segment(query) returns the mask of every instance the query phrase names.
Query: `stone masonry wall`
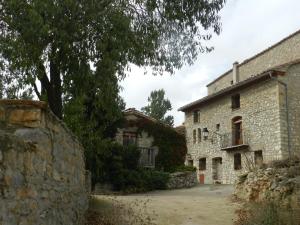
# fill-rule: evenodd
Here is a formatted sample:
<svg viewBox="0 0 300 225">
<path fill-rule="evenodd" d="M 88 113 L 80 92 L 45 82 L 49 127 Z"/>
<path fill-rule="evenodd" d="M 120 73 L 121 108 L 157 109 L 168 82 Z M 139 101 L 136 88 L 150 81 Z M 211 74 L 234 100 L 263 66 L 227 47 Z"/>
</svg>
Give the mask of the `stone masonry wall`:
<svg viewBox="0 0 300 225">
<path fill-rule="evenodd" d="M 170 174 L 170 178 L 167 185 L 167 188 L 170 189 L 189 188 L 194 186 L 198 183 L 197 180 L 197 176 L 196 172 L 188 171 L 190 172 L 180 172 L 172 173 Z"/>
<path fill-rule="evenodd" d="M 231 109 L 231 95 L 225 96 L 219 99 L 206 104 L 200 107 L 200 123 L 194 123 L 193 118 L 193 112 L 187 112 L 185 122 L 188 153 L 191 157 L 195 166 L 199 169 L 199 158 L 206 158 L 206 170 L 202 171 L 198 171 L 198 175 L 203 174 L 205 183 L 213 183 L 213 173 L 212 162 L 213 158 L 219 157 L 223 158 L 220 170 L 219 179 L 222 183 L 233 183 L 238 175 L 246 171 L 250 163 L 254 161 L 254 151 L 261 150 L 263 154 L 264 162 L 281 159 L 283 155 L 282 150 L 282 143 L 280 129 L 281 123 L 279 109 L 279 86 L 277 81 L 268 81 L 250 87 L 239 92 L 240 96 L 240 108 L 235 110 Z M 243 123 L 243 131 L 248 139 L 249 147 L 248 151 L 242 151 L 234 150 L 230 152 L 225 151 L 221 151 L 220 140 L 219 135 L 228 134 L 232 133 L 232 119 L 237 116 L 241 116 Z M 198 128 L 202 130 L 206 127 L 209 131 L 208 141 L 203 139 L 199 142 L 197 137 L 197 142 L 193 144 L 193 130 L 197 130 L 198 136 Z M 242 170 L 234 170 L 234 154 L 239 152 L 242 156 Z M 216 131 L 216 124 L 220 124 L 220 130 Z"/>
<path fill-rule="evenodd" d="M 289 124 L 290 135 L 291 145 L 291 156 L 297 155 L 300 159 L 300 87 L 300 64 L 296 64 L 291 66 L 286 69 L 286 74 L 288 75 L 278 78 L 282 81 L 287 84 L 288 100 Z M 281 129 L 281 140 L 286 158 L 289 155 L 288 150 L 287 122 L 286 113 L 286 107 L 285 90 L 284 86 L 280 83 L 280 107 Z"/>
<path fill-rule="evenodd" d="M 41 102 L 27 101 L 0 100 L 0 225 L 79 225 L 83 224 L 83 216 L 88 206 L 88 197 L 90 189 L 88 179 L 86 182 L 86 174 L 84 162 L 84 154 L 82 146 L 62 122 L 57 119 L 47 108 L 46 104 Z"/>
<path fill-rule="evenodd" d="M 271 68 L 290 62 L 300 59 L 300 31 L 293 36 L 289 38 L 273 48 L 266 51 L 260 55 L 239 66 L 239 71 L 240 81 L 247 79 L 251 76 L 259 74 Z M 214 93 L 231 85 L 232 78 L 233 74 L 231 69 L 227 74 L 208 86 L 208 94 Z"/>
</svg>

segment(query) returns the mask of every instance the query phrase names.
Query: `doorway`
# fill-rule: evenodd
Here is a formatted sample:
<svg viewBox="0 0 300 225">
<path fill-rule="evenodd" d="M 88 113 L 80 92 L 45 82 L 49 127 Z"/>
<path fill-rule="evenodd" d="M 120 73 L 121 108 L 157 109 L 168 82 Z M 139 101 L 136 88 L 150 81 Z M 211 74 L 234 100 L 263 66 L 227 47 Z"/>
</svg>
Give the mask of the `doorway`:
<svg viewBox="0 0 300 225">
<path fill-rule="evenodd" d="M 242 125 L 242 117 L 238 116 L 238 117 L 233 118 L 232 123 L 232 144 L 233 146 L 238 145 L 239 145 L 243 144 L 243 140 Z"/>
<path fill-rule="evenodd" d="M 217 157 L 212 159 L 212 176 L 214 183 L 222 183 L 222 157 Z"/>
</svg>

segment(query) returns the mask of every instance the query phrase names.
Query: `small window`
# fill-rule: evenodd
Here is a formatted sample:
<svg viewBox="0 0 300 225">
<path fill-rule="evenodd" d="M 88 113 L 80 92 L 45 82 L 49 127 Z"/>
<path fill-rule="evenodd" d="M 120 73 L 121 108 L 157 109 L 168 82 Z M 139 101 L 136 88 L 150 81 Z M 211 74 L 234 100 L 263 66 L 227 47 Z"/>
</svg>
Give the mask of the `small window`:
<svg viewBox="0 0 300 225">
<path fill-rule="evenodd" d="M 135 145 L 137 141 L 137 134 L 133 132 L 124 132 L 123 135 L 123 145 L 126 146 L 131 145 Z"/>
<path fill-rule="evenodd" d="M 232 103 L 232 109 L 239 109 L 240 107 L 240 94 L 237 94 L 231 97 Z"/>
<path fill-rule="evenodd" d="M 208 137 L 209 133 L 207 128 L 203 128 L 203 140 L 208 140 Z"/>
<path fill-rule="evenodd" d="M 230 84 L 233 85 L 233 80 L 231 80 Z"/>
<path fill-rule="evenodd" d="M 188 166 L 193 166 L 193 160 L 188 160 Z"/>
<path fill-rule="evenodd" d="M 196 129 L 194 129 L 193 132 L 193 142 L 195 145 L 196 141 Z"/>
<path fill-rule="evenodd" d="M 220 129 L 220 124 L 216 124 L 216 131 L 219 131 Z"/>
<path fill-rule="evenodd" d="M 260 166 L 263 164 L 263 155 L 261 150 L 257 151 L 255 151 L 254 154 L 255 165 Z"/>
<path fill-rule="evenodd" d="M 201 141 L 202 131 L 201 133 L 201 128 L 198 128 L 198 143 L 202 142 Z"/>
<path fill-rule="evenodd" d="M 241 161 L 241 154 L 240 153 L 236 153 L 235 155 L 234 153 L 234 169 L 236 170 L 240 170 L 242 168 Z"/>
<path fill-rule="evenodd" d="M 199 160 L 199 170 L 206 170 L 206 158 L 202 158 L 200 159 Z"/>
<path fill-rule="evenodd" d="M 199 110 L 197 110 L 193 112 L 193 117 L 194 123 L 196 123 L 200 122 L 200 114 Z"/>
</svg>

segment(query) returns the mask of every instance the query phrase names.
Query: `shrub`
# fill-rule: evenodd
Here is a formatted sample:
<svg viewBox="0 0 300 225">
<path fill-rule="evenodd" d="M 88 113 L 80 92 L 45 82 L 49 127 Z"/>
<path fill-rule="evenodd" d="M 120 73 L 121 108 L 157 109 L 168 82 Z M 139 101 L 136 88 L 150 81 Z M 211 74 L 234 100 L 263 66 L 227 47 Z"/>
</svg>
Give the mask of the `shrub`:
<svg viewBox="0 0 300 225">
<path fill-rule="evenodd" d="M 125 180 L 123 184 L 123 186 L 120 190 L 127 192 L 140 192 L 154 190 L 162 189 L 166 189 L 167 183 L 169 179 L 169 173 L 158 171 L 152 170 L 140 169 L 138 170 L 127 170 L 123 171 Z"/>
<path fill-rule="evenodd" d="M 184 165 L 176 167 L 169 172 L 191 172 L 196 171 L 196 167 L 192 166 L 189 166 Z"/>
</svg>

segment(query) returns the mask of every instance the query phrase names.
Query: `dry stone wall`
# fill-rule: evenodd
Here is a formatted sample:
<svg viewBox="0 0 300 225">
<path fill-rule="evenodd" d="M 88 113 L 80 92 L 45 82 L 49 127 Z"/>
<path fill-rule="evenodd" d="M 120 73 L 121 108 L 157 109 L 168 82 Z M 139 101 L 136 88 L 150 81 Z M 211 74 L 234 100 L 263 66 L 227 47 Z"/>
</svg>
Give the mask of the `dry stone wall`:
<svg viewBox="0 0 300 225">
<path fill-rule="evenodd" d="M 263 201 L 276 201 L 281 203 L 286 206 L 290 206 L 294 208 L 300 208 L 300 164 L 299 162 L 287 167 L 278 168 L 274 167 L 269 167 L 264 169 L 260 169 L 246 173 L 240 176 L 235 185 L 235 195 L 239 198 L 248 201 L 260 202 Z"/>
<path fill-rule="evenodd" d="M 170 189 L 189 188 L 194 186 L 198 183 L 197 178 L 196 172 L 195 172 L 189 171 L 191 172 L 180 172 L 172 173 L 170 174 L 170 178 L 167 185 L 167 188 Z"/>
<path fill-rule="evenodd" d="M 47 108 L 46 104 L 41 102 L 26 101 L 0 100 L 0 225 L 78 225 L 83 224 L 84 214 L 88 206 L 88 197 L 90 188 L 88 180 L 90 176 L 86 174 L 84 162 L 84 154 L 82 146 L 62 122 L 57 119 Z"/>
</svg>

